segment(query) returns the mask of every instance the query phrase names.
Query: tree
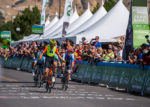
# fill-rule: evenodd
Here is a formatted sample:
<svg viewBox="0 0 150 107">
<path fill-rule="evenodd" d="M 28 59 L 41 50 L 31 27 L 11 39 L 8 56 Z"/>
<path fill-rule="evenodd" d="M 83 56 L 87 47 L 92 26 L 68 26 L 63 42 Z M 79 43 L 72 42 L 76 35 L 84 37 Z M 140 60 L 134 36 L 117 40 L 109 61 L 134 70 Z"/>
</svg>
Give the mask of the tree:
<svg viewBox="0 0 150 107">
<path fill-rule="evenodd" d="M 32 32 L 32 25 L 39 24 L 40 24 L 40 16 L 41 18 L 40 12 L 38 8 L 39 7 L 34 6 L 36 7 L 31 8 L 33 9 L 31 11 L 29 7 L 25 9 L 21 15 L 19 13 L 14 20 L 14 22 L 10 21 L 0 26 L 0 31 L 11 31 L 12 39 L 15 40 L 19 40 L 23 38 L 25 36 L 29 36 Z M 20 31 L 16 31 L 16 28 L 20 28 Z"/>
<path fill-rule="evenodd" d="M 112 9 L 112 6 L 113 8 L 116 3 L 116 1 L 112 0 L 105 0 L 104 6 L 107 11 L 110 11 L 108 10 Z"/>
<path fill-rule="evenodd" d="M 0 25 L 2 25 L 3 24 L 5 19 L 2 14 L 0 10 Z"/>
</svg>

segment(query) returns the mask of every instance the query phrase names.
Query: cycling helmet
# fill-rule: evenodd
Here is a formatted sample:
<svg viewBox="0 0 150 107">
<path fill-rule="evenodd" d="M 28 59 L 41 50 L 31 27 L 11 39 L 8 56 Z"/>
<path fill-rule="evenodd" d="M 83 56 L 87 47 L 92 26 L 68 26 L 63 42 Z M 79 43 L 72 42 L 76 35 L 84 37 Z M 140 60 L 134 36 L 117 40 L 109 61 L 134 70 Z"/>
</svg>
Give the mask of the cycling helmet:
<svg viewBox="0 0 150 107">
<path fill-rule="evenodd" d="M 56 40 L 50 40 L 50 44 L 55 45 L 56 44 Z"/>
<path fill-rule="evenodd" d="M 73 48 L 71 47 L 66 50 L 69 52 L 73 52 Z"/>
</svg>

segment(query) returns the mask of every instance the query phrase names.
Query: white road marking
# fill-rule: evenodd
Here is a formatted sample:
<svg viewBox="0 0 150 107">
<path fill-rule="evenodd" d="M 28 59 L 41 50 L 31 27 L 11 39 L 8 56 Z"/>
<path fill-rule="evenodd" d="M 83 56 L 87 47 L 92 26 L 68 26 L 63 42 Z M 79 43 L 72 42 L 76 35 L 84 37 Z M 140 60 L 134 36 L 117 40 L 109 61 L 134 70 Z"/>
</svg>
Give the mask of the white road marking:
<svg viewBox="0 0 150 107">
<path fill-rule="evenodd" d="M 111 97 L 115 95 L 113 95 L 104 95 L 107 97 Z"/>
<path fill-rule="evenodd" d="M 112 98 L 108 97 L 107 96 L 107 100 L 123 100 L 123 98 L 116 98 L 112 97 L 114 98 L 110 97 Z"/>
<path fill-rule="evenodd" d="M 101 99 L 99 100 L 104 99 L 106 98 L 103 97 L 96 97 L 96 99 Z"/>
<path fill-rule="evenodd" d="M 85 97 L 88 99 L 94 99 L 94 97 Z"/>
<path fill-rule="evenodd" d="M 127 98 L 124 100 L 130 101 L 134 101 L 136 99 L 131 98 Z"/>
<path fill-rule="evenodd" d="M 39 99 L 41 97 L 37 96 L 34 96 L 30 98 L 34 99 Z"/>
</svg>

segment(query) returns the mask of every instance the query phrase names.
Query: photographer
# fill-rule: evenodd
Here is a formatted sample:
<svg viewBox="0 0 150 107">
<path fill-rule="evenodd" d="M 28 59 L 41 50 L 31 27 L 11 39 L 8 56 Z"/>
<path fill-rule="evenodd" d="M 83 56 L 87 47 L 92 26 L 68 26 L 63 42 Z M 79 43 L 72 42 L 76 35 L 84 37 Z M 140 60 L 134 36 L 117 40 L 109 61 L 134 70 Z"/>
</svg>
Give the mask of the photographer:
<svg viewBox="0 0 150 107">
<path fill-rule="evenodd" d="M 91 45 L 96 47 L 97 49 L 98 47 L 101 48 L 102 47 L 101 43 L 99 41 L 99 36 L 96 36 L 95 38 L 90 41 L 90 43 Z M 93 41 L 94 41 L 94 42 L 93 43 Z"/>
</svg>

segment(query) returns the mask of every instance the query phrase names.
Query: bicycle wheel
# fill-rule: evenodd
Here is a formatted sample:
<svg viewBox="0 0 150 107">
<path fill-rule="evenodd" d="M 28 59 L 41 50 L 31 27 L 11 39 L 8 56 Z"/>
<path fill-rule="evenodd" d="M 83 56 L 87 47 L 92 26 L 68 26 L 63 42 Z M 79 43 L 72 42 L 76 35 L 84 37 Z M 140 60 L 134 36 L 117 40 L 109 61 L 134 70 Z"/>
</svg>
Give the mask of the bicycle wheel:
<svg viewBox="0 0 150 107">
<path fill-rule="evenodd" d="M 66 91 L 68 88 L 68 74 L 69 73 L 65 72 L 62 79 L 62 90 Z"/>
<path fill-rule="evenodd" d="M 47 81 L 46 91 L 49 93 L 51 93 L 52 85 L 52 70 L 51 68 L 48 74 Z"/>
<path fill-rule="evenodd" d="M 40 88 L 42 83 L 42 75 L 40 70 L 37 77 L 37 87 Z"/>
<path fill-rule="evenodd" d="M 34 86 L 37 87 L 38 81 L 38 70 L 36 68 L 36 73 L 34 77 L 33 76 L 34 80 Z"/>
</svg>

